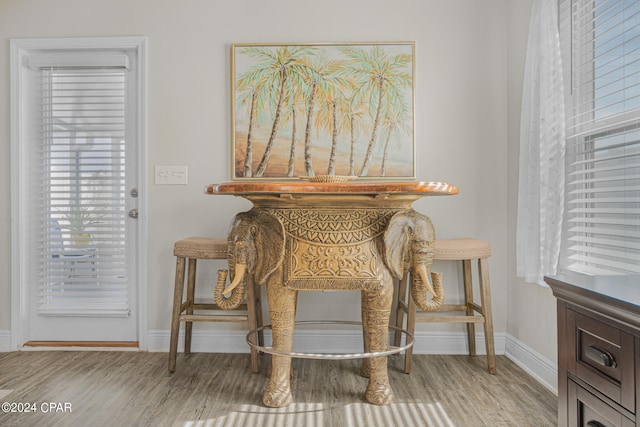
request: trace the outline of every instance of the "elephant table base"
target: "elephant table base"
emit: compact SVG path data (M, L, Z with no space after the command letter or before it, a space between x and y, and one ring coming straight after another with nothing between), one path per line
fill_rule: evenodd
M258 284L266 284L273 340L271 349L262 350L272 354L271 376L263 397L263 403L270 407L283 407L293 402L290 384L291 357L302 357L292 351L298 290L360 290L364 348L361 374L370 378L364 399L369 403L383 405L393 402L393 393L388 381L386 356L405 348L388 348L388 335L394 279L399 279L409 271L413 271L412 296L421 310L434 311L443 303L440 274L430 272L434 254L435 231L429 219L410 208L413 202L423 196L457 194L458 188L442 183L398 182L381 183L369 182L337 183L233 182L206 187L207 194L243 196L254 204L251 211L236 214L229 236L229 267L232 283L217 295L231 293L233 299L238 300L237 292L244 292L244 281L248 274ZM215 286L220 290L224 285L224 278Z
M405 346L389 346L387 350L374 352L360 353L325 353L283 352L275 350L274 348L257 344L257 335L267 329L272 329L272 325L264 325L248 332L246 339L247 344L252 347L261 352L273 355L297 358L301 358L327 360L340 360L363 359L386 356L399 353L408 349L413 346L414 340L413 336L409 331L393 326L388 327L406 335ZM295 321L294 326L307 325L355 325L362 326L362 322L348 321L337 321L321 320L319 321ZM363 362L360 374L368 378L370 375L370 369L367 363ZM392 396L391 394L385 392L385 395Z

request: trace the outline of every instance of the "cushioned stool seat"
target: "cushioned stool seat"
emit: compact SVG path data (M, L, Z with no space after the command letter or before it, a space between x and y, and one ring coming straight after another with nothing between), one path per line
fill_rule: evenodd
M464 304L444 304L438 311L431 313L416 312L416 307L414 302L407 292L410 281L408 275L403 278L398 287L398 302L396 310L396 326L402 328L404 321L404 314L408 315L406 329L413 334L415 330L415 322L462 323L467 323L467 336L470 355L476 356L475 333L475 323L483 323L488 371L492 374L496 373L495 353L492 318L488 259L491 255L491 247L489 243L478 239L468 238L457 238L459 239L436 240L434 244L435 248L435 255L434 260L447 261L460 261L462 265L464 294L465 298ZM477 260L479 281L480 305L475 302L472 281L472 260ZM410 373L413 348L409 348L405 354L405 372ZM400 343L401 335L396 329L394 342L397 347ZM444 315L440 313L453 311L463 312L459 314ZM447 293L445 288L445 298Z
M176 258L176 270L171 329L171 336L168 368L171 373L175 371L180 322L185 322L184 354L190 354L191 348L192 324L196 321L221 322L248 322L248 330L254 329L262 325L262 312L259 292L255 292L255 288L250 276L247 276L246 303L239 306L237 310L244 310L247 314L220 314L221 308L214 303L196 303L194 299L195 293L197 260L215 259L220 260L227 260L227 239L191 237L174 242L174 254ZM257 350L251 346L251 367L253 372L259 372ZM183 300L185 276L185 269L188 259L186 300ZM205 314L194 314L194 310L209 312Z

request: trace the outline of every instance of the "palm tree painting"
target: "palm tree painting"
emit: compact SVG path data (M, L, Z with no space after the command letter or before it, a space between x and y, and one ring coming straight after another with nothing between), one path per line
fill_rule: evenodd
M323 175L344 175L367 179L409 179L415 177L414 152L414 42L396 43L310 44L232 44L232 97L233 179L282 179Z

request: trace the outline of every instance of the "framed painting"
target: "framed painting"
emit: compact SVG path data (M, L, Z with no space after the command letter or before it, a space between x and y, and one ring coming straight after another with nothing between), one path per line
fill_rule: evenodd
M414 108L415 44L411 42L380 43L314 44L233 44L231 48L232 108L232 180L251 179L268 180L326 176L337 176L367 179L415 179Z

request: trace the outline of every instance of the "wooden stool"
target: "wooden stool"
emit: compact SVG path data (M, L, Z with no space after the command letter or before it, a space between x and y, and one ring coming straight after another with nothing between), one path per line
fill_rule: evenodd
M191 351L192 326L194 321L223 322L248 322L249 331L262 325L262 312L259 292L255 292L255 287L250 275L247 274L246 303L239 306L237 310L246 310L246 314L194 314L194 310L203 310L218 311L222 310L214 303L198 303L194 302L196 275L196 263L198 259L227 259L227 240L211 238L192 237L177 241L174 245L174 255L177 257L173 308L172 315L170 348L168 369L170 373L175 371L180 322L185 322L185 343L184 353L188 355ZM258 351L251 346L251 367L253 372L259 372L258 359ZM188 260L187 291L186 301L183 301L183 296L186 260Z
M407 295L408 285L410 279L408 274L401 280L398 286L398 301L396 311L396 327L402 328L404 320L404 314L407 313L407 324L406 329L413 334L415 330L415 322L462 323L467 323L467 334L470 356L476 356L475 335L475 323L483 323L486 347L487 364L489 373L496 374L496 368L488 263L488 259L491 255L491 245L483 240L468 238L444 240L435 240L435 260L458 261L462 262L465 303L454 305L443 305L437 312L431 313L420 312L416 315L416 306L411 296ZM474 302L471 260L478 260L479 285L481 306ZM410 373L413 347L407 350L405 354L405 373ZM439 315L440 311L461 311L465 314L451 315ZM400 346L401 335L397 329L394 336L394 345Z

